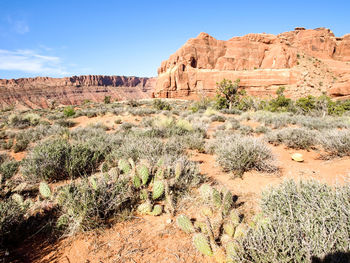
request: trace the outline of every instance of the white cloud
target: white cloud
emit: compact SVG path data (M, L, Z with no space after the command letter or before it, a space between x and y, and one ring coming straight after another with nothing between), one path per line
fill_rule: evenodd
M19 50L13 51L0 49L0 70L18 71L42 75L67 75L68 73L62 65L61 59L59 57L42 55L32 50Z
M30 30L29 26L25 20L23 19L14 19L12 16L8 15L6 21L7 19L7 21L11 27L12 30L19 34L24 34L29 32Z

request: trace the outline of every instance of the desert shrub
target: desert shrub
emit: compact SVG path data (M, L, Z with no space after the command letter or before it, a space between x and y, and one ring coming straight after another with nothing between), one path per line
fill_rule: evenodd
M214 122L225 122L226 118L224 116L218 115L214 114L216 115L212 115L210 118L211 121Z
M95 183L91 183L92 181L85 179L77 183L72 183L62 188L59 192L57 200L59 205L60 215L57 221L57 226L68 234L73 234L79 231L86 231L100 227L105 226L109 223L111 218L116 217L120 214L123 209L130 209L134 202L135 197L132 192L128 180L119 180L115 178L110 178L103 177L99 178L94 178Z
M79 176L91 174L98 166L104 157L104 153L97 148L93 147L87 143L70 143L66 140L60 139L52 139L43 142L38 145L30 152L28 156L23 162L23 174L32 180L37 181L41 179L51 181L79 177Z
M159 99L155 99L154 101L153 99L153 107L158 110L171 110L171 107L169 103L164 100Z
M210 106L211 102L209 98L207 97L201 97L200 100L197 101L192 103L191 107L190 105L190 110L194 113L198 112L200 110L205 110Z
M30 142L28 139L23 138L23 139L16 140L16 142L14 146L13 145L13 149L14 153L21 152L27 149L28 146Z
M132 132L125 135L117 141L116 140L110 155L107 157L109 162L115 165L117 160L131 158L135 161L145 159L149 161L152 166L162 157L163 157L170 163L179 158L184 152L184 146L179 141L171 140L164 142L159 138L151 137L147 137L142 134L137 134Z
M271 130L270 128L263 125L259 125L261 126L256 127L254 131L255 133L260 134L265 134L272 131Z
M104 99L104 103L106 104L110 104L111 102L111 96L105 96Z
M260 262L264 263L273 262L315 262L311 257L316 257L321 259L327 255L334 253L332 260L326 262L348 262L349 258L336 258L338 254L335 252L348 252L350 248L350 189L349 185L333 188L324 184L314 181L295 183L293 180L285 182L279 186L263 193L262 204L262 211L267 220L255 228L251 228L243 238L239 241L234 259L238 262Z
M25 220L24 216L27 209L21 205L11 198L11 197L0 201L0 247L6 247L10 241L13 241L18 235L19 229L21 225Z
M129 100L128 100L126 104L131 107L136 107L140 106L140 103L137 101L133 99Z
M347 119L343 117L336 117L330 116L320 117L308 116L296 115L292 117L295 123L301 126L311 129L319 130L337 128L345 128L349 127L349 123L347 123Z
M20 116L16 114L9 115L8 122L10 126L15 128L22 129L29 127L31 124L29 119L23 118Z
M245 125L241 125L238 129L239 132L243 135L251 135L253 133L254 129L252 127Z
M238 115L242 114L242 111L235 108L231 109L228 109L224 108L220 110L221 113L226 114L234 114Z
M250 137L243 137L235 135L228 135L226 136L218 136L212 143L209 147L211 149L215 152L217 161L224 170L224 171L231 172L239 176L242 176L244 172L251 170L264 171L270 172L277 170L271 163L273 159L273 156L268 146L261 140L256 138Z
M225 129L228 130L235 130L239 129L241 125L240 126L240 122L237 119L233 118L229 118L225 123Z
M319 138L320 143L326 152L333 156L350 156L350 131L348 130L329 130L331 131L323 132Z
M298 149L309 149L313 147L317 144L317 139L318 133L314 131L304 128L285 128L280 130L272 131L266 134L265 137L268 142L277 145L284 143L288 148Z
M0 172L2 180L0 180L0 182L1 184L1 181L5 181L9 179L17 173L20 164L21 163L14 160L12 160L6 159L0 166Z
M68 106L64 108L63 113L65 117L71 117L75 115L75 111L73 107L72 106Z
M136 125L132 123L126 122L122 123L119 127L120 129L126 131L130 130L134 127L136 127Z
M276 91L277 97L269 101L267 107L264 109L266 109L273 112L281 112L294 111L294 105L292 100L288 98L285 97L284 94L285 87L278 87L280 88Z
M56 120L55 124L59 125L59 126L68 128L73 127L77 124L73 121L64 119L61 119L57 121Z
M265 111L256 111L258 112L248 113L250 112L245 113L240 117L243 119L252 119L258 122L263 123L265 126L269 126L273 128L279 128L284 127L290 124L295 124L295 121L290 113L276 113Z
M179 143L185 147L185 148L193 150L196 150L200 152L204 152L205 150L205 141L202 133L196 132L197 133L192 133L187 135L181 136L176 136L173 138L172 139L176 141L181 142Z
M13 147L14 141L13 139L9 139L6 141L4 140L0 142L0 148L5 150L9 150Z
M156 110L148 108L133 108L135 109L130 109L129 111L132 115L141 116L145 116L153 114L157 113L156 112Z

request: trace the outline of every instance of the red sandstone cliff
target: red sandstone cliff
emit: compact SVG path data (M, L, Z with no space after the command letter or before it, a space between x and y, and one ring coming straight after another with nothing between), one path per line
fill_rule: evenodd
M333 96L350 96L350 34L338 39L329 29L321 28L313 30L306 30L302 28L296 28L295 30L277 35L267 34L250 34L240 37L235 37L226 41L218 40L205 33L201 33L195 38L189 40L167 60L163 61L158 71L158 76L155 93L156 97L196 97L200 95L214 95L216 83L225 78L233 80L240 78L240 85L250 93L256 95L265 95L274 94L277 88L282 85L286 86L286 94L292 97L297 97L309 94L317 95L327 92Z
M114 99L122 100L129 99L135 99L150 98L154 89L156 78L147 78L116 76L86 75L88 76L77 76L61 78L40 77L34 78L8 79L0 79L0 106L4 107L12 105L18 105L32 108L43 107L47 107L51 100L59 104L79 104L87 99L93 101L102 101L105 96L110 96Z

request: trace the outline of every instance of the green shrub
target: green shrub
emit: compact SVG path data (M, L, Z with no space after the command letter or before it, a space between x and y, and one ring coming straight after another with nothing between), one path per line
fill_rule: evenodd
M16 240L20 234L19 230L21 225L25 220L24 216L26 211L26 208L22 206L10 197L10 198L0 201L0 248L8 246L10 242Z
M158 110L171 110L171 107L169 103L163 100L159 99L155 99L154 101L153 99L153 107Z
M20 139L19 141L18 139L13 147L14 153L21 152L27 149L28 144L29 146L30 141L26 139Z
M198 112L200 110L205 110L209 107L211 102L209 98L205 97L201 97L198 101L196 101L190 106L190 110L194 113Z
M56 120L55 124L59 125L59 126L68 128L73 127L77 124L74 121L62 119L57 121Z
M106 104L110 104L111 102L111 96L105 96L104 99L104 103Z
M230 172L230 171L234 172L237 176L242 176L244 172L251 170L264 171L269 172L276 171L276 167L272 165L273 157L271 151L265 143L259 139L251 137L244 137L233 135L229 135L225 136L219 136L210 146L214 151L217 156L217 161L225 171Z
M72 106L68 106L64 108L63 113L65 117L71 117L75 115L75 111L73 107Z
M266 109L273 112L281 112L294 111L294 107L293 102L291 99L287 98L284 96L284 92L285 88L284 87L280 87L277 91L277 98L273 99L272 99L269 101L267 106Z
M282 143L286 145L287 147L295 149L309 149L313 147L317 144L317 139L318 133L314 131L304 128L285 128L280 130L272 131L265 135L265 137L269 143L272 143L278 145Z
M238 262L259 262L263 263L278 262L283 263L288 262L307 263L315 262L312 257L322 258L328 255L329 262L349 262L349 256L344 257L350 248L350 188L349 184L343 187L338 187L334 188L315 181L307 182L302 182L297 184L293 181L288 181L275 188L263 193L262 204L263 215L269 219L263 224L249 230L244 238L239 241L234 259ZM343 256L338 252L344 252Z
M5 160L0 166L0 172L2 179L2 181L5 181L9 179L14 175L17 173L20 164L21 163L14 160Z

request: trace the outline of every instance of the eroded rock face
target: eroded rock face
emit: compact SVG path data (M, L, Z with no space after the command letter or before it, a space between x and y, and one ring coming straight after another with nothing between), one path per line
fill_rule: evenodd
M307 30L303 28L296 28L295 30L277 35L265 34L250 34L240 37L235 37L225 41L218 40L205 33L201 33L195 38L189 40L167 60L163 61L158 71L158 76L155 93L156 97L188 98L215 94L216 83L225 78L233 80L240 79L240 85L246 89L248 93L255 95L273 95L279 86L286 86L286 93L291 97L300 97L308 94L319 95L323 92L329 92L335 84L344 82L344 76L350 73L350 34L340 38L336 38L330 29L320 28L312 30ZM336 96L334 92L329 94ZM334 65L335 60L338 64ZM341 72L337 69L342 68Z
M147 78L115 76L87 75L85 76L77 76L61 78L40 77L34 78L8 79L0 79L0 105L3 107L14 105L23 106L32 108L47 107L50 102L54 101L58 104L81 104L84 100L99 101L103 101L105 96L111 96L111 98L120 100L150 98L153 94L156 78Z

